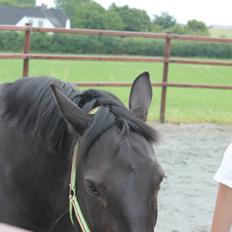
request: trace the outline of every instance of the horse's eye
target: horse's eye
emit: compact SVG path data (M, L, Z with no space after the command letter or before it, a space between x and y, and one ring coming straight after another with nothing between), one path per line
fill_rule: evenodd
M88 191L92 194L97 195L95 196L99 195L97 188L94 182L90 181L88 181L87 185Z

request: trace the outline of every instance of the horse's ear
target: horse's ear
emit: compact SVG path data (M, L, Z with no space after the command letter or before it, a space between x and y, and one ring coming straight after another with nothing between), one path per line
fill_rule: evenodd
M132 85L130 94L129 103L129 107L132 112L139 118L145 121L147 116L148 110L149 109L152 98L152 86L150 81L149 74L148 72L143 72L145 73L140 74L134 81Z
M77 133L78 132L79 134L83 134L86 129L87 129L91 116L85 112L79 107L75 104L60 90L56 86L52 84L51 87L51 89L54 95L55 100L63 115L67 122L70 123Z

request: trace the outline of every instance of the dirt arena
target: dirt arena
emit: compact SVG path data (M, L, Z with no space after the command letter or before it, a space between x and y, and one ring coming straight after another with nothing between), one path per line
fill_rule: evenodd
M163 181L159 195L159 209L158 220L155 232L208 232L210 229L217 187L217 183L212 179L219 165L224 151L230 142L232 142L232 125L194 124L189 125L183 124L166 124L162 125L155 122L154 126L159 131L161 139L160 145L155 146L157 157L160 163L165 171L167 178Z

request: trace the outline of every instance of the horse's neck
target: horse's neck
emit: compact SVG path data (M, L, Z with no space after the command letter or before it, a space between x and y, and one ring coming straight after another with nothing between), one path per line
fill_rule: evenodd
M24 189L25 193L37 196L42 200L55 201L50 203L59 207L60 201L64 200L64 195L68 193L69 171L69 162L71 153L70 148L71 142L68 141L60 150L50 150L46 148L49 146L44 143L25 135L15 132L15 129L0 124L0 147L4 147L5 154L3 154L5 161L12 170L12 180L15 180L19 178L24 181L18 181L11 185L19 185L19 189ZM8 136L8 141L4 141Z
M4 103L3 105L4 101L4 91L3 91L5 86L9 85L7 83L5 84L0 84L0 118L3 111L3 109Z
M1 186L0 191L0 206L4 201L4 205L8 210L9 218L14 216L14 220L22 218L26 218L32 221L33 228L41 228L42 226L49 226L54 223L58 216L68 209L68 188L70 172L69 167L70 154L67 143L60 151L48 151L46 145L34 139L30 135L26 136L17 131L13 125L8 124L2 119L0 122L0 182ZM15 216L16 212L20 212L20 215ZM0 217L3 212L0 211ZM31 216L31 220L27 218Z
M41 156L41 162L39 163L40 167L37 174L36 172L35 174L38 178L41 177L42 184L44 189L48 194L50 198L56 202L60 200L61 201L60 205L66 197L68 201L68 196L67 194L69 189L70 169L71 149L71 144L72 143L68 142L58 150L48 150L41 151L39 147L37 155Z

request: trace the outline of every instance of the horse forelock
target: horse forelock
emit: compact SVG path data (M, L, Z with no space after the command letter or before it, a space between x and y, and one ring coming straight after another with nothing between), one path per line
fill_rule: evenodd
M143 121L139 119L131 112L126 108L120 100L113 95L107 92L103 91L88 90L87 92L83 92L81 98L84 99L91 99L83 104L83 109L87 112L96 107L100 106L99 110L95 114L89 127L84 134L82 140L82 144L81 153L87 153L92 144L106 131L111 127L115 126L119 129L119 133L123 136L128 135L130 130L141 135L149 142L154 143L158 142L158 133L154 129L149 126Z

